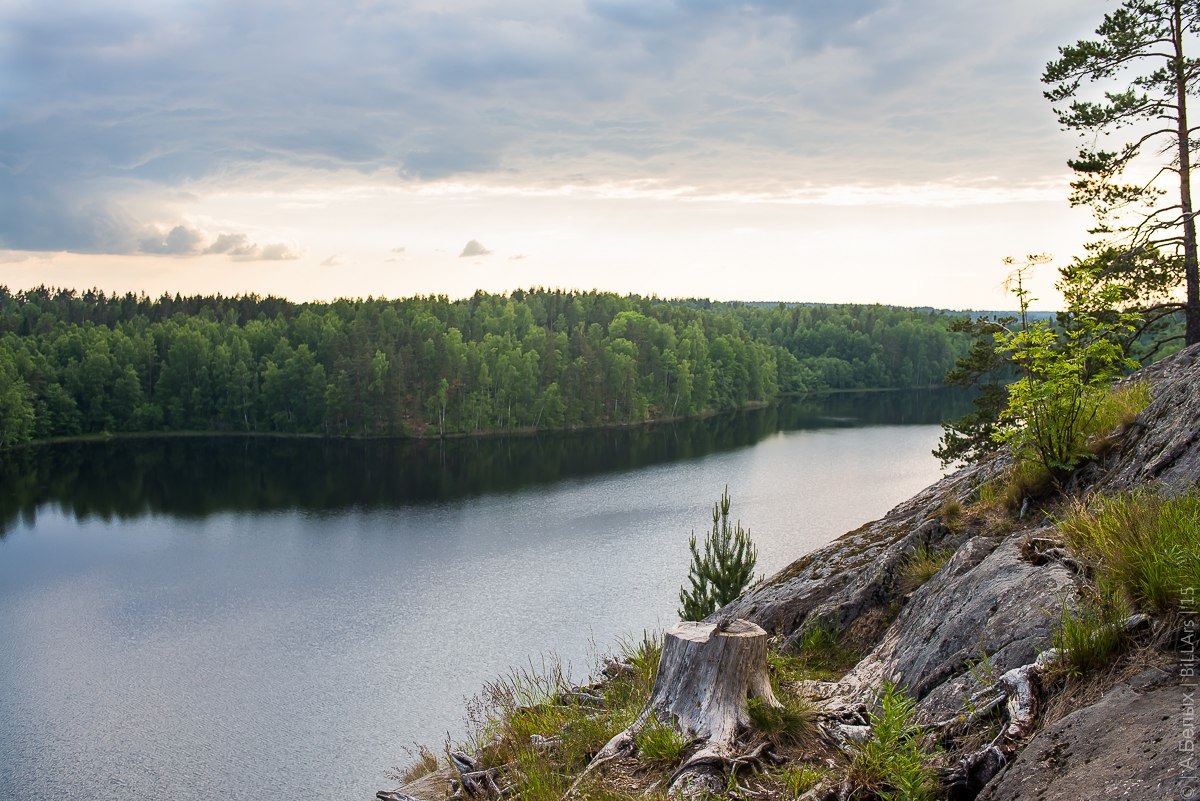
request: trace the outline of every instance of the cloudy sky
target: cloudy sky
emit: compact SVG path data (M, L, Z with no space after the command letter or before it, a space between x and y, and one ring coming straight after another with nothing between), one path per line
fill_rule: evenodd
M1080 252L1089 215L1068 208L1066 162L1078 141L1058 128L1038 78L1057 47L1089 34L1110 4L1088 0L836 0L397 0L393 2L0 0L0 282L16 290L42 283L113 291L271 293L298 299L503 291L534 285L724 299L876 302L982 308L1012 305L1003 292L1003 257L1046 251L1063 260Z

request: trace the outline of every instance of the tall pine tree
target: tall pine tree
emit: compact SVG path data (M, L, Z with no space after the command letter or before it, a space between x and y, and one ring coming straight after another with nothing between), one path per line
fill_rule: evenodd
M1078 131L1089 143L1101 136L1116 135L1125 141L1111 152L1088 144L1068 163L1078 176L1073 183L1072 205L1091 205L1096 215L1098 240L1091 246L1115 282L1132 286L1142 307L1151 312L1185 310L1187 344L1200 342L1200 278L1198 274L1196 230L1190 184L1194 127L1188 121L1188 100L1200 83L1200 61L1187 55L1200 33L1200 3L1195 0L1127 0L1105 16L1094 37L1060 49L1060 58L1047 64L1042 80L1053 87L1045 93L1064 128ZM1184 304L1176 303L1170 293L1182 283L1187 287Z

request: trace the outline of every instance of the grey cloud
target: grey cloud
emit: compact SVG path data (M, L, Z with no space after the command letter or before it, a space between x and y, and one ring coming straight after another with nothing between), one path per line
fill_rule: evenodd
M181 224L175 226L165 233L159 232L141 239L138 246L140 252L153 254L183 256L224 255L235 261L268 261L291 260L300 256L287 245L282 243L262 245L255 243L244 233L221 233L211 243L207 244L204 234L197 230Z
M476 240L472 239L465 245L460 254L460 258L492 255L492 251L484 247L481 243Z
M7 184L0 194L0 247L18 250L41 251L66 250L91 253L129 253L137 250L139 224L121 205L102 194L90 192L82 185L76 193L68 186L42 184L23 175L6 175L0 168L0 180Z
M202 250L203 237L199 232L178 224L164 235L156 235L141 240L139 248L142 252L147 253L170 255L194 255Z
M204 252L210 254L227 254L234 257L245 256L252 256L258 247L251 242L246 234L242 233L231 234L227 233L220 233L213 243L206 248Z
M1098 20L1093 0L1014 0L1002 5L923 0L902 4L880 0L743 0L595 0L581 4L475 2L467 10L385 4L315 4L299 9L261 1L99 9L84 0L0 6L0 181L0 244L12 248L118 253L183 250L188 243L145 236L147 222L170 217L162 208L138 220L127 197L150 198L183 185L196 189L301 170L352 170L422 182L465 175L495 175L514 182L560 183L577 175L597 183L647 179L726 191L800 183L934 181L978 173L1022 176L1060 167L1072 144L1061 140L1036 82L1043 62ZM218 239L209 246L237 258L254 258L253 243Z

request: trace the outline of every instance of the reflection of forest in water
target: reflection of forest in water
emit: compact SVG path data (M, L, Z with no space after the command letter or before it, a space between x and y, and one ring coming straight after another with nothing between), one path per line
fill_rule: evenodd
M775 432L836 426L933 424L967 412L970 398L961 392L944 390L929 392L858 393L784 400L770 407L669 424L530 436L435 440L382 439L356 440L230 436L134 438L29 447L4 454L0 469L0 537L22 517L31 521L40 505L54 504L78 518L126 518L152 514L198 517L225 511L265 511L295 508L314 512L397 507L521 489L532 485L700 457L754 444Z

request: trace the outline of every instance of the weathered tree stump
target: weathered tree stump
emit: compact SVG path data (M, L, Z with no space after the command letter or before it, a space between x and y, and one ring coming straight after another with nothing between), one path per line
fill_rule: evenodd
M749 726L748 700L755 697L772 706L780 706L771 688L767 664L767 634L761 627L739 618L724 625L684 621L673 626L665 635L663 650L650 698L633 724L610 740L598 753L566 795L571 795L585 775L608 760L634 752L637 734L654 719L661 725L671 726L685 738L700 741L700 747L688 757L671 778L670 789L690 795L724 789L724 768L734 760L738 735Z

